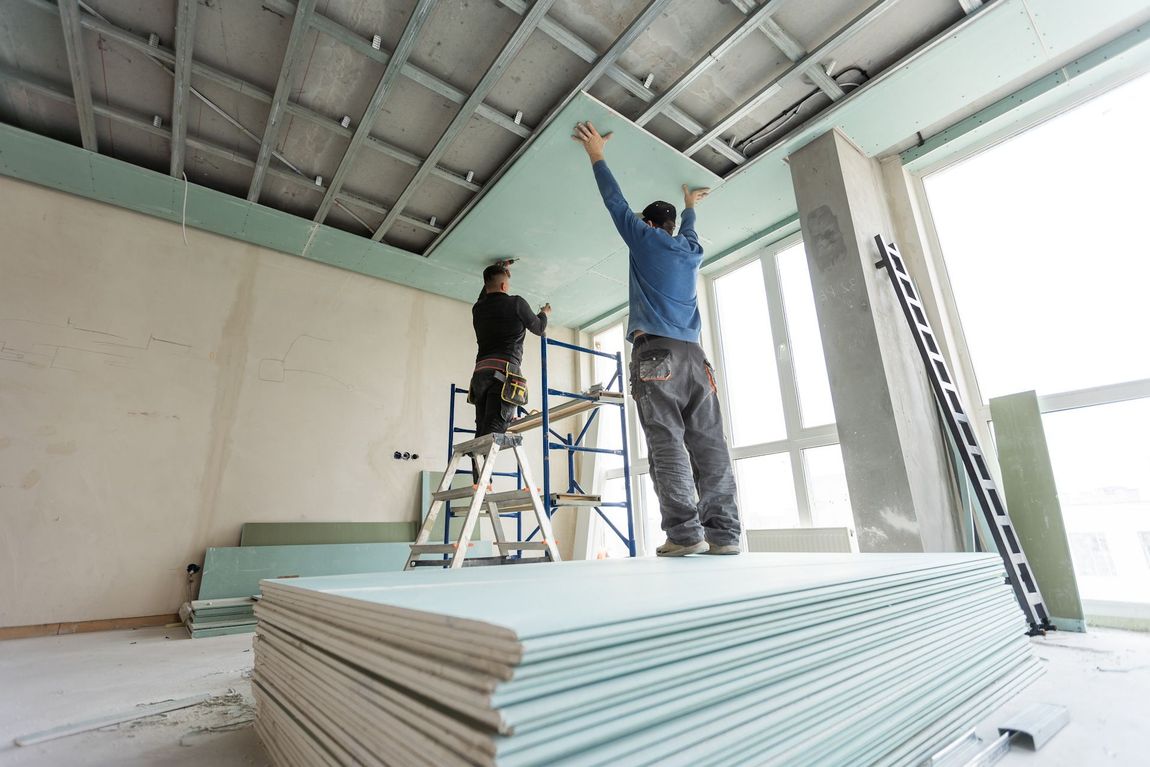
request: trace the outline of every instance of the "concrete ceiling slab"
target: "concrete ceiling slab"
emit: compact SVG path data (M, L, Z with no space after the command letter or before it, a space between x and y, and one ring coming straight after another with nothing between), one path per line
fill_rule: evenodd
M0 14L0 54L8 66L42 77L56 81L69 81L68 66L61 24L58 16L46 13L23 3L4 0Z
M472 196L470 191L442 179L431 177L421 186L411 199L407 209L409 215L427 220L434 214L440 222L446 222L455 216Z
M726 0L680 0L671 4L636 40L620 59L619 65L642 78L653 75L651 88L657 92L664 91L697 62L743 20L743 14Z
M238 74L269 92L274 92L283 56L290 32L292 19L271 11L255 0L244 2L215 1L201 2L196 15L196 34L193 52L196 61L203 62L223 71ZM155 30L166 44L171 45L174 35L174 26ZM167 3L172 8L176 3Z
M687 113L708 124L714 124L740 104L748 94L756 91L791 65L791 61L760 33L750 35L735 46L716 64L712 66L693 83L676 99L676 103Z
M329 115L337 122L346 114L357 126L386 67L380 63L361 55L347 46L323 34L311 33L302 48L305 63L292 91L291 100L302 104L322 114ZM284 129L290 132L291 125Z
M421 252L431 244L434 234L400 220L395 223L384 237L385 242L412 252L413 254Z
M602 204L584 151L569 138L576 121L591 120L600 130L614 132L608 148L608 161L633 206L639 208L654 199L681 200L680 185L715 186L720 179L586 94L581 94L565 107L514 166L498 182L469 215L433 252L429 259L459 271L477 274L494 259L501 256L523 257L526 262L514 272L516 289L541 299L566 297L588 272L600 266L609 255L626 261L622 243ZM618 305L618 291L599 291L574 304L555 309L555 321L566 324L584 321Z
M564 27L573 32L598 51L605 51L618 36L643 9L649 0L556 0L548 14Z
M327 0L317 5L317 9L326 16L357 33L365 40L371 40L375 34L382 38L382 46L388 50L394 50L414 6L413 2L401 0L387 0L383 3L378 0Z
M384 105L374 124L372 135L410 152L425 156L430 151L449 124L458 108L457 104L405 78L399 78L394 85L392 96Z
M410 58L411 62L466 91L474 88L518 25L520 17L496 2L456 2L440 2L423 28Z
M268 105L260 101L193 74L191 81L192 87L254 135L255 139L248 137L230 122L193 95L188 102L188 131L190 135L218 144L254 158L258 151L259 139L263 134L267 117ZM164 114L170 113L170 107Z
M45 97L24 87L17 83L0 79L0 119L10 124L68 143L78 143L80 139L79 125L75 106ZM70 84L61 83L61 90L70 90Z
M485 102L508 114L523 113L523 122L530 126L538 125L554 105L558 94L569 92L583 77L588 67L584 61L537 29L530 37L527 43L490 93Z
M502 163L503 159L520 146L522 139L489 121L479 116L473 116L460 134L445 153L442 164L462 174L473 170L477 182L482 183L491 177Z
M188 150L185 162L185 171L190 182L199 186L216 188L220 191L241 197L246 196L251 177L251 166L231 161L214 154L193 147Z
M357 156L357 161L345 180L344 190L364 198L379 201L386 205L396 198L414 174L415 168L378 152L366 152Z
M146 132L132 126L108 120L97 121L102 153L108 156L159 172L166 172L170 166L170 144L168 140Z

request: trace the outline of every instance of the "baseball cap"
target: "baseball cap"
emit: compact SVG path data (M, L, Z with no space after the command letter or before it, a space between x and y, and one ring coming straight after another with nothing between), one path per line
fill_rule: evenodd
M675 221L677 212L675 206L664 201L656 201L651 203L642 210L641 217L644 220L649 220L657 226L661 226L667 222L671 222Z

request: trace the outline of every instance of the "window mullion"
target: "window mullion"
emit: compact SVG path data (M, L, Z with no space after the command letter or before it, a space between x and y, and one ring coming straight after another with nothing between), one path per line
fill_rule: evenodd
M794 442L803 432L798 396L797 382L791 358L791 348L788 334L776 259L780 249L773 249L760 258L767 297L767 303L773 352L776 356L776 367L779 379L788 449L791 459L791 469L794 480L800 523L810 527L812 518L805 472L799 449Z
M720 400L724 431L729 448L732 443L734 437L733 426L731 419L731 402L724 372L727 368L726 353L723 342L721 325L718 316L715 283L715 278L705 278L708 296L707 309L711 339L718 358L715 362L720 372L717 378L716 384Z

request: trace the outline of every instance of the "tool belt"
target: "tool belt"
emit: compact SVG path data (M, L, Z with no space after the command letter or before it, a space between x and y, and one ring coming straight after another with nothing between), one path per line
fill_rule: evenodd
M524 406L528 403L528 386L527 381L519 366L505 360L493 358L477 361L474 371L493 370L495 379L502 382L501 397L503 401L513 405ZM468 391L468 404L475 404L473 391Z

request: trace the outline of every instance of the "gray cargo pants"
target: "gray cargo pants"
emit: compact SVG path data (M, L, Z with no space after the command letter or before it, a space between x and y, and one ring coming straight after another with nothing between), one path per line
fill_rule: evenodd
M631 390L646 437L652 482L660 504L662 527L671 543L689 545L704 539L716 545L738 544L741 530L735 495L736 487L722 423L721 413L711 368L699 344L650 335L636 339L630 369Z

